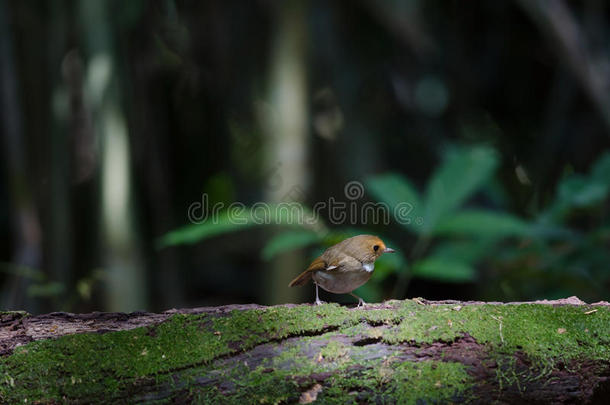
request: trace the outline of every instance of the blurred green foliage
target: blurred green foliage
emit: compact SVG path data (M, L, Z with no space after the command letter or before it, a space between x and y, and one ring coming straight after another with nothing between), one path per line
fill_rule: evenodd
M495 296L499 290L509 299L522 299L538 296L561 296L570 288L585 297L603 296L602 285L610 279L608 244L610 240L610 228L585 219L590 215L595 215L607 201L610 190L610 153L603 155L588 174L570 174L563 178L554 197L547 207L529 218L520 218L501 209L486 207L475 199L491 184L500 162L498 154L489 147L476 146L455 148L449 151L431 176L423 192L418 191L409 179L397 173L388 173L367 178L365 184L370 194L394 213L401 204L408 203L410 217L397 220L380 235L389 245L398 248L397 255L385 255L378 263L372 280L358 291L365 299L376 300L391 297L399 298L405 294L410 279L415 278L450 283L477 283L483 295ZM244 208L237 216L225 211L215 220L189 225L166 234L158 241L161 247L199 242L211 237L260 225L279 226L281 230L269 238L261 254L263 260L270 260L280 254L314 246L312 259L323 251L319 247L328 247L347 237L363 233L374 233L369 229L331 228L318 217L316 224L304 224L288 211L263 223L251 219L256 216L253 208ZM388 276L393 278L391 293L386 287ZM277 212L275 205L269 205L271 214ZM408 242L397 244L394 238Z
M596 67L610 66L608 6L602 2L540 2L480 1L467 4L439 2L206 2L36 1L0 1L0 66L5 75L0 93L6 107L0 111L2 167L0 173L0 261L11 267L0 276L0 299L3 309L25 309L32 312L148 309L250 302L273 304L301 299L295 288L280 297L273 294L286 272L295 274L326 247L356 233L376 233L401 253L380 258L372 280L358 292L367 300L420 295L432 298L515 300L577 295L586 300L609 300L609 190L610 106L608 71ZM340 194L348 180L362 180L367 194L356 204L384 204L397 220L377 224L370 212L360 220L339 224L328 215L302 223L294 212L266 212L257 201L284 201L282 185L299 187L306 207ZM205 210L185 218L203 193L213 204L225 204L213 221L201 217ZM113 219L129 240L109 236L106 219ZM110 205L110 191L123 184L123 203ZM300 105L297 120L290 119L278 106ZM283 120L304 126L298 137L278 123ZM123 139L115 152L103 152L117 133ZM277 57L290 37L304 46L288 45L286 57ZM115 181L103 174L121 168Z

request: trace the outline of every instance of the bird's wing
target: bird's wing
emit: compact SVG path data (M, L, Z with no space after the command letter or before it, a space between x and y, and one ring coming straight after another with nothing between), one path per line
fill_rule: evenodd
M309 267L293 280L289 284L290 287L305 285L311 278L313 272L322 270L327 271L337 271L341 272L360 268L363 266L359 261L352 257L344 254L340 254L332 258L333 259L328 261L322 256L317 258L311 263Z
M345 254L341 254L336 256L333 260L329 261L328 265L325 270L335 270L340 271L357 268L363 266L358 260L351 256Z
M326 262L320 257L318 257L311 263L309 267L293 280L289 283L289 287L300 286L306 284L311 278L313 271L323 270L327 268Z
M327 266L326 262L321 258L323 257L318 257L313 261L305 271L306 272L316 271L319 270L323 270L327 268Z

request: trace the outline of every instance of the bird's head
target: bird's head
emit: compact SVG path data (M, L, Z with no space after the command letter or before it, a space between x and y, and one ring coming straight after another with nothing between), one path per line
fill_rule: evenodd
M353 242L355 245L353 249L356 258L363 263L368 262L373 262L385 253L393 253L395 250L386 246L386 245L379 237L372 235L360 235L355 237Z

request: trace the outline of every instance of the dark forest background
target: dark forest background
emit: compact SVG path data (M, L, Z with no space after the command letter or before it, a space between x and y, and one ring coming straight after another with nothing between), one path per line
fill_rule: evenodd
M355 233L376 233L401 254L380 259L373 279L358 291L368 300L411 297L499 300L522 300L576 295L588 301L610 299L610 14L607 1L595 0L577 2L532 0L502 1L280 1L0 0L0 297L2 309L25 309L31 312L113 310L161 310L177 307L253 302L268 304L311 301L314 288L290 289L285 285L327 246ZM277 218L273 225L234 224L222 209L220 221L191 221L205 217L207 204L242 202L249 209L259 202L297 201L308 209L330 198L352 203L410 204L411 222L374 223L369 216L347 223L332 223L323 211L316 226L296 225L290 216ZM362 185L363 195L357 199L345 195L347 184ZM324 299L353 303L352 297L324 295Z

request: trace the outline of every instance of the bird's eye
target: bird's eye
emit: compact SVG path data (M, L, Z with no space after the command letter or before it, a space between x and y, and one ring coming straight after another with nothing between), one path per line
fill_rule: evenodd
M373 248L376 253L379 249L379 246L378 245L374 245Z

